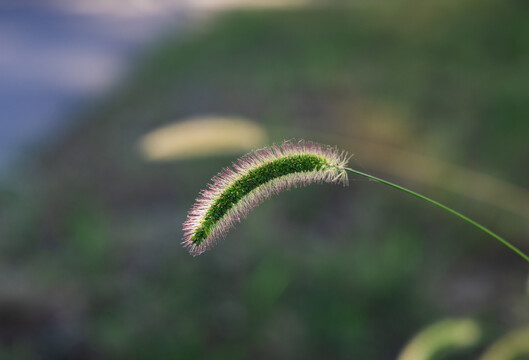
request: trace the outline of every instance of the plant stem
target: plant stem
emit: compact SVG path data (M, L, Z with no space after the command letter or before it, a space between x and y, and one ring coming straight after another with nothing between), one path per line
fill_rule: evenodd
M434 205L435 205L467 222L491 236L516 253L529 263L529 257L516 247L501 237L482 225L477 222L454 210L436 201L418 193L404 187L395 184L391 182L387 181L366 173L361 172L357 170L346 168L346 170L354 174L362 176L386 185L392 187L416 197Z

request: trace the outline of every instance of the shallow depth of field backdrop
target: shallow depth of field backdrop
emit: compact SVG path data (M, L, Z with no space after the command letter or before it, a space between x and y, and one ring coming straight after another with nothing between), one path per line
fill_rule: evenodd
M15 359L396 359L406 344L425 327L448 318L469 318L475 325L472 334L461 335L462 349L434 353L436 359L478 359L505 334L529 325L528 264L485 234L429 205L381 185L352 177L348 188L320 184L287 192L264 203L212 250L194 259L180 245L185 214L211 177L249 149L295 137L335 145L354 154L350 165L420 191L478 220L528 252L529 248L529 3L522 0L492 0L380 1L322 3L289 7L234 9L197 16L184 30L168 31L146 46L116 87L69 113L53 133L32 146L5 173L0 188L0 357ZM90 62L83 71L90 75Z

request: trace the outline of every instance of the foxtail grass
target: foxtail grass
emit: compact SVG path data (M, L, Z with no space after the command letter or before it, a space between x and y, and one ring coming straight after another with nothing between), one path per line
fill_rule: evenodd
M304 186L314 183L332 183L348 185L348 173L363 177L393 188L418 198L443 210L459 218L492 237L529 262L529 257L512 244L486 227L453 209L428 197L407 188L369 174L347 167L349 158L348 154L333 147L303 140L289 140L280 145L274 145L257 150L244 156L213 178L207 189L201 192L184 223L184 235L183 244L193 256L201 254L212 246L248 214L250 210L272 195L293 187Z

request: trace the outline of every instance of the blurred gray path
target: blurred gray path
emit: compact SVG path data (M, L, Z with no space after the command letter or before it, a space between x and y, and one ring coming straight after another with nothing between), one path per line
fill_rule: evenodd
M74 2L5 0L0 3L0 176L5 176L9 167L26 150L52 136L62 127L67 125L68 113L81 104L101 96L126 73L127 67L146 44L154 39L168 27L174 28L186 22L185 9L181 7L173 7L168 11L141 11L121 13L107 6L82 8L73 7Z

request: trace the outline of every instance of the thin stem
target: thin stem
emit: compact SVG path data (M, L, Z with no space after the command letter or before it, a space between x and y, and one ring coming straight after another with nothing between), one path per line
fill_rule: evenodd
M395 184L391 182L387 181L366 173L361 172L357 170L346 168L346 170L354 174L362 176L386 185L397 189L435 205L467 222L491 236L509 248L520 256L529 263L529 257L516 247L501 237L482 225L477 222L454 210L436 201L418 193L404 187Z

